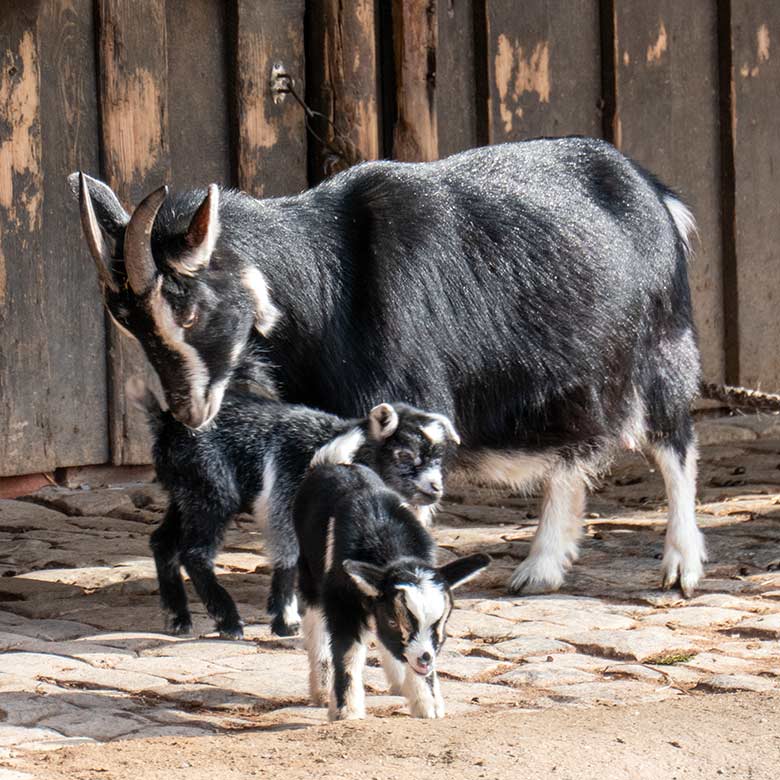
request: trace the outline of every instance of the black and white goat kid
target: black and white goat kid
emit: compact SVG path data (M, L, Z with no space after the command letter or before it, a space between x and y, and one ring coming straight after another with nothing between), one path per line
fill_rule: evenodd
M215 187L168 196L163 188L149 195L129 217L107 185L75 174L71 180L81 196L82 221L112 318L140 341L159 375L175 416L194 428L214 417L229 379L247 362L263 362L284 399L351 417L393 397L449 416L463 437L462 465L478 477L522 488L542 483L544 496L540 525L528 557L511 576L511 589L557 589L575 557L588 477L602 470L619 447L645 448L659 464L669 497L669 520L662 566L664 584L691 593L700 579L705 550L695 517L696 448L689 407L699 388L699 367L687 271L694 221L685 204L655 178L602 140L564 137L473 149L437 162L414 164L379 161L358 165L297 196L263 201Z
M488 555L478 554L460 558L438 568L434 565L435 545L428 531L420 525L399 494L388 489L376 473L362 466L323 464L312 469L301 485L295 502L294 519L300 547L299 588L304 604L303 629L310 667L310 694L314 704L328 703L330 720L362 718L365 714L362 674L366 655L366 637L371 626L376 632L381 660L392 692L406 697L412 715L424 718L444 717L444 706L436 671L436 657L446 638L446 625L452 606L451 590L478 574L489 562Z
M360 462L373 468L409 502L423 522L442 496L445 464L459 437L448 419L403 405L378 404L365 418L352 420L230 389L212 424L194 432L161 408L157 398L138 381L128 381L128 393L147 413L154 439L153 454L157 476L169 495L169 508L161 525L152 534L151 543L158 574L161 602L174 634L191 631L191 619L179 566L183 566L222 636L233 638L242 637L243 625L233 599L218 582L212 567L229 522L238 512L250 512L267 528L266 543L273 569L268 607L272 617L272 630L281 636L295 633L299 624L295 586L298 547L291 514L295 493L312 461Z

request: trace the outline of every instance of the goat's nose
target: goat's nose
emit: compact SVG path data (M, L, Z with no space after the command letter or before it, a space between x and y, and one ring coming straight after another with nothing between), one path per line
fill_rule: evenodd
M426 651L418 656L418 661L421 665L426 666L430 664L432 657L430 653Z

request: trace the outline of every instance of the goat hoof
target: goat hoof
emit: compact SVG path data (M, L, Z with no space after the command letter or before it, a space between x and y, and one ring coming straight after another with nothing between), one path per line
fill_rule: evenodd
M170 620L168 629L170 633L176 636L184 636L192 634L192 622L189 616L184 617L177 617Z
M271 625L271 630L273 634L282 637L296 636L300 631L300 623L287 623L281 615L278 615L273 618Z
M219 632L220 638L230 640L242 640L244 635L242 622L237 624L237 625L231 626L218 626L217 628Z

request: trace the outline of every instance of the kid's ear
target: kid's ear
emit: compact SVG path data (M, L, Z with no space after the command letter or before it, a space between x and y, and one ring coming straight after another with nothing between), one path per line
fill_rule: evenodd
M369 412L369 431L372 438L378 441L382 441L390 437L397 429L399 422L398 414L392 405L386 403L377 405Z
M371 564L356 561L347 559L343 561L342 565L345 571L357 586L363 593L371 598L376 598L380 592L379 587L384 574L383 569Z
M443 566L439 567L438 572L448 584L451 589L458 587L476 576L489 565L491 560L488 555L481 553L471 555L459 558Z

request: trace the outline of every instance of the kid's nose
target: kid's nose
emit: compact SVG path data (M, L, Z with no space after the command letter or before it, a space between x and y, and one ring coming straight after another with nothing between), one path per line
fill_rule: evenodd
M425 666L429 665L432 659L432 657L430 653L426 651L418 656L418 661L420 665Z

